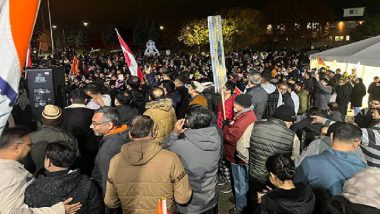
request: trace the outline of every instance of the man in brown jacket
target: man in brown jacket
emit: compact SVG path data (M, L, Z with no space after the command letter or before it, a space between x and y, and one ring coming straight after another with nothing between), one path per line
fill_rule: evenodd
M190 100L189 106L196 105L205 106L203 107L208 107L207 99L201 94L204 91L205 87L200 83L196 81L193 81L188 87L188 92L191 97L191 102Z
M110 164L109 169L105 199L104 200L107 207L112 208L122 207L123 213L133 214L138 213L144 214L155 213L157 201L164 196L167 201L167 209L173 214L175 210L175 202L181 204L186 204L191 198L192 192L188 177L178 156L174 153L164 149L158 144L153 142L156 135L154 128L154 121L149 117L144 115L135 117L129 132L133 142L124 145L121 152L112 159Z
M154 142L158 142L159 144L163 143L164 139L169 136L171 132L174 128L174 126L177 120L175 111L172 105L172 99L165 99L165 94L163 89L159 87L153 87L150 91L149 97L151 101L146 104L146 110L143 114L150 117L154 122L155 130L157 130L157 136Z

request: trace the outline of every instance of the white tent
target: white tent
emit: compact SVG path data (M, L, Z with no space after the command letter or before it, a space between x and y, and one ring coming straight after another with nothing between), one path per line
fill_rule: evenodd
M335 70L339 68L344 72L351 74L351 70L355 68L357 72L357 76L362 78L367 90L369 85L373 80L374 76L380 76L380 35L375 37L374 37L357 42L346 45L310 55L310 65L312 69L318 67L318 56L323 60L326 65L330 67L331 70ZM367 102L367 95L362 102L364 106Z

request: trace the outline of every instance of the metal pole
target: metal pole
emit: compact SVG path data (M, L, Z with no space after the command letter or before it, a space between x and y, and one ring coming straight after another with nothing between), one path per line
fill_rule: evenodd
M50 4L50 0L47 0L48 6L49 18L50 28L51 38L52 52L53 57L54 55L54 41L53 36L52 23L51 19Z

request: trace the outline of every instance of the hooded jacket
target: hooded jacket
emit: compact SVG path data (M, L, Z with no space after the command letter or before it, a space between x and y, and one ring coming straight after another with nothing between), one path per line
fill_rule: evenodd
M202 213L215 207L217 203L218 197L216 188L217 184L217 180L218 162L220 157L221 139L216 128L214 127L206 127L208 128L196 129L189 129L184 132L183 136L179 136L175 133L172 133L166 142L165 147L179 156L184 166L186 173L189 175L190 183L193 189L193 194L191 199L187 205L179 205L178 208L180 213Z
M25 203L31 207L48 207L65 200L71 196L73 199L72 203L80 202L82 206L80 210L76 213L103 213L103 208L102 197L92 180L88 177L79 173L78 169L77 171L63 171L52 173L48 172L39 176L35 182L28 186L25 192Z
M282 97L281 93L277 90L276 86L270 83L266 83L268 84L261 84L261 87L265 90L268 95L267 101L266 105L265 110L262 116L263 119L267 119L271 117L278 106L282 105Z
M146 105L146 109L147 109L144 113L144 115L150 116L153 121L154 121L155 127L154 129L157 131L157 135L155 141L161 143L163 143L164 139L169 136L169 135L174 128L174 126L177 120L174 108L172 106L172 100L170 99L160 99L160 100L148 102Z
M290 190L278 189L269 192L263 197L261 207L261 214L274 214L272 213L281 214L309 214L313 213L314 208L316 200L316 198L313 192L311 187L307 185L299 184L301 185L296 185L296 188Z
M166 198L167 207L171 213L175 210L175 202L181 204L185 204L190 200L192 192L188 177L178 156L174 153L164 149L152 140L140 140L124 145L121 152L114 157L111 161L108 174L106 195L104 200L107 207L114 208L121 206L123 213L133 214L138 213L144 214L155 213L158 200L162 197Z
M100 142L100 147L97 155L95 159L95 165L92 174L93 179L101 186L103 191L103 196L106 186L107 175L109 168L109 164L114 155L120 152L121 146L129 141L128 130L126 125L122 125L122 126L114 130L109 134L104 136Z

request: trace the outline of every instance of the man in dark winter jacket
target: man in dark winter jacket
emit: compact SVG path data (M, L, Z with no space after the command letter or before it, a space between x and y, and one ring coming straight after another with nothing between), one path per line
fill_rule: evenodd
M207 108L199 106L194 106L190 108L185 119L178 120L173 131L163 147L177 154L180 158L189 176L190 183L193 189L193 194L191 200L185 205L178 205L179 213L205 213L218 209L217 203L218 199L217 188L217 181L218 163L220 156L221 142L221 138L218 133L216 127L210 127L212 117L211 114ZM188 129L184 128L184 124L188 125Z
M105 107L96 111L92 119L92 123L90 127L94 130L95 134L99 136L104 136L100 142L100 147L97 155L95 159L95 164L92 176L97 183L101 186L103 191L103 195L105 194L105 190L106 186L107 176L109 169L109 164L114 155L120 152L121 146L129 141L128 130L128 126L121 123L119 115L116 109L112 107Z
M70 93L70 96L72 104L63 110L63 119L62 128L69 133L74 136L77 140L79 145L79 149L82 156L79 161L81 172L90 175L93 167L93 161L96 155L98 147L94 142L96 142L95 136L90 126L92 117L94 113L93 109L88 109L85 104L86 99L84 91L80 89L76 89Z
M128 91L132 98L132 100L131 104L139 110L139 114L143 114L145 110L145 105L147 101L147 98L142 90L140 90L140 80L139 78L135 76L131 76L127 81L127 87Z
M335 89L337 94L336 102L339 106L339 111L342 115L343 118L342 118L344 121L346 114L347 116L347 110L350 99L352 88L349 78L345 78L347 79L340 79L338 83L338 85Z
M370 101L374 99L379 100L380 100L380 78L377 76L374 77L374 82L371 83L368 88L369 99L367 100Z
M181 101L177 104L176 109L176 115L177 119L181 119L184 118L190 102L189 93L188 95L188 90L184 85L186 82L186 77L182 75L181 75L177 77L174 82L175 84L176 90L180 96L181 97Z
M35 182L28 186L25 192L25 202L28 206L37 208L40 207L48 207L66 199L68 197L72 197L74 202L80 202L82 206L80 210L76 213L103 213L103 204L101 195L96 186L90 178L84 175L80 174L79 170L69 170L70 166L74 163L76 157L77 149L66 142L54 142L47 145L46 150L44 165L46 172L40 175Z

